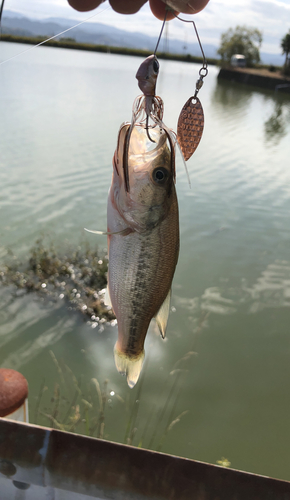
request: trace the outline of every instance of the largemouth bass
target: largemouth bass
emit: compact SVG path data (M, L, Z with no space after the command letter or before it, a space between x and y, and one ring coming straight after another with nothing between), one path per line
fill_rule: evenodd
M140 375L144 358L144 342L151 319L155 317L163 339L165 335L170 306L171 285L179 254L179 229L178 204L174 182L175 176L174 153L167 145L169 138L165 130L158 127L151 129L149 139L145 126L136 124L130 130L130 124L126 123L120 127L117 146L113 160L113 175L108 201L108 239L109 257L108 288L112 306L118 322L118 338L114 350L116 367L121 374L126 375L129 387L134 387ZM130 142L126 150L126 139L130 132Z

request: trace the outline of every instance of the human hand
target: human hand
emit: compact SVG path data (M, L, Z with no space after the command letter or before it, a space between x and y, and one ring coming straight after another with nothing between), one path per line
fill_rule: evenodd
M165 16L166 4L170 7L177 13L181 12L188 14L194 14L199 12L205 8L209 0L149 0L149 4L152 12L157 19L163 20ZM124 14L133 14L139 11L141 7L145 4L147 0L109 0L111 6L116 12ZM68 3L75 9L79 11L88 11L97 8L105 0L68 0ZM174 14L169 11L167 14L166 20L170 20L174 18Z

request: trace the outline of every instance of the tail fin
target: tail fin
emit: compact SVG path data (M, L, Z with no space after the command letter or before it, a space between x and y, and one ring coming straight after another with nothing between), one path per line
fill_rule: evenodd
M130 357L123 353L118 350L115 345L114 351L114 355L116 367L119 373L126 376L128 385L131 388L133 388L137 382L141 371L144 359L145 354L144 349L139 356L135 357Z

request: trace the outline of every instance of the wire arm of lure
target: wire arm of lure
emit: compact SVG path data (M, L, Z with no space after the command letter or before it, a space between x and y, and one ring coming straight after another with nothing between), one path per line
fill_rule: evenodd
M201 42L195 23L193 20L188 20L180 18L180 17L173 12L173 13L177 19L181 21L186 23L190 23L193 25L203 58L203 63L202 67L199 71L199 76L201 77L197 80L196 84L196 88L194 96L194 98L196 98L199 91L203 85L203 78L207 77L208 71L208 66L207 62Z
M198 32L194 21L192 20L186 20L179 17L178 15L174 14L176 18L183 22L188 23L192 23L195 31L200 48L202 53L203 59L203 64L205 69L207 69L207 63L205 55L203 49Z
M0 6L0 29L1 27L1 22L2 16L4 5L5 0L2 0Z

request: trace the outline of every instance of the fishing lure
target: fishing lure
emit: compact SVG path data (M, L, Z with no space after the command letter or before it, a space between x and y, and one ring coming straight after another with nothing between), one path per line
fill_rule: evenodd
M126 189L129 193L130 187L128 169L128 156L130 140L133 129L137 124L145 127L148 139L152 142L156 141L150 137L150 130L159 126L160 132L164 131L167 136L170 145L172 170L173 176L175 181L175 138L173 132L164 124L163 119L164 106L161 98L155 94L157 77L159 73L159 63L155 53L145 59L139 68L136 74L138 85L143 94L137 97L133 104L131 124L125 139L124 160L124 176Z
M194 95L188 99L183 107L179 116L177 130L177 139L186 162L189 159L195 151L201 139L204 127L204 115L201 103L197 95L203 84L203 79L208 75L207 63L202 46L194 21L189 21L182 19L178 16L175 16L183 22L188 22L193 24L198 41L203 57L203 65L199 72L199 77L197 81Z
M143 92L143 96L139 96L134 102L131 126L128 132L125 149L125 154L127 157L130 138L134 126L143 113L142 121L146 120L146 127L148 138L151 140L149 129L150 127L149 122L153 122L153 127L158 126L165 131L170 142L172 154L174 155L174 145L176 141L174 133L163 122L163 111L164 107L162 99L155 95L156 82L159 71L159 63L156 56L157 49L159 44L166 21L167 10L161 29L154 53L143 62L137 72L136 76L140 90ZM177 128L177 137L178 145L182 153L184 160L188 161L198 146L202 136L204 127L204 115L201 103L197 96L203 85L203 79L208 75L207 63L200 39L194 21L189 21L176 16L180 21L192 23L196 34L203 58L203 64L200 70L194 94L187 100L182 109L179 116ZM129 183L126 164L125 179L127 190L129 190Z

